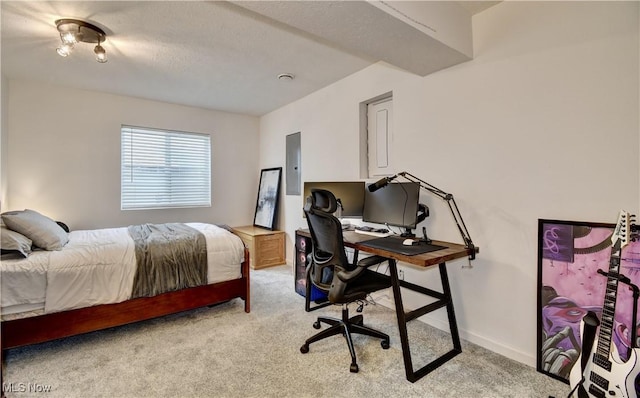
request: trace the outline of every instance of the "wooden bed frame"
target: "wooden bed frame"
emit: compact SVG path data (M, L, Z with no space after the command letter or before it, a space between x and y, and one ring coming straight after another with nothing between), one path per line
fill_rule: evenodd
M224 302L236 298L244 299L244 309L246 313L250 311L249 251L245 247L242 268L242 277L238 279L160 294L156 296L137 298L114 304L106 304L2 322L0 324L0 349L2 353L2 363L0 367L0 384L3 379L2 375L4 366L4 350L49 341L141 321ZM0 389L0 397L4 395Z

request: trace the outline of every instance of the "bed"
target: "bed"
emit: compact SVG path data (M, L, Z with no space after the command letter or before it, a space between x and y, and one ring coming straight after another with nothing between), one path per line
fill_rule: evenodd
M220 303L236 298L244 299L244 311L250 312L249 254L241 239L225 227L202 223L180 224L163 224L155 226L176 226L193 231L206 242L205 270L201 271L203 283L196 286L169 286L170 291L158 292L141 290L140 257L136 255L140 242L132 238L133 227L64 232L55 231L63 241L69 239L59 247L48 250L36 250L29 252L27 243L21 246L28 252L7 260L4 254L1 266L1 296L2 316L0 342L2 350L48 341L117 326ZM15 228L30 238L35 237L31 244L41 248L48 244L19 226L9 223L3 212L3 253L6 253L5 237L16 233ZM163 232L152 236L154 241L159 235L168 235Z

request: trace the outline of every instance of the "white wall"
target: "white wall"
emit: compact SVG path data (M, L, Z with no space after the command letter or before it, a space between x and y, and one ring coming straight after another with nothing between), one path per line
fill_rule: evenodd
M359 180L359 102L393 90L395 146L398 170L406 170L455 195L473 239L481 251L470 270L465 259L448 263L459 326L462 337L532 366L536 363L537 221L541 218L614 223L620 207L637 211L639 199L639 152L638 3L550 2L504 2L474 17L474 60L422 78L379 63L260 118L261 143L260 154L262 167L285 164L284 136L300 130L302 136L302 180ZM432 213L425 223L433 238L461 242L447 208L435 197L423 196ZM288 234L288 257L293 256L292 237L296 228L306 226L301 216L302 197L287 195L281 221ZM406 276L438 288L436 271L406 271ZM427 320L442 328L446 317L443 310Z
M10 209L30 208L67 223L72 229L98 228L150 222L180 222L199 221L237 225L252 224L259 177L258 166L258 121L256 117L214 111L32 82L10 80L8 96L8 154L7 167L9 188L8 195ZM212 207L208 208L120 211L120 128L122 124L212 134Z

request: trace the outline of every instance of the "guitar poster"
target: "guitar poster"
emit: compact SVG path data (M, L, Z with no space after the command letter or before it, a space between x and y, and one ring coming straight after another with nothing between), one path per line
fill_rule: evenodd
M589 310L601 317L608 277L600 274L598 270L609 271L614 224L610 224L538 219L538 314L537 370L559 380L569 383L569 374L581 351L580 321ZM617 292L614 321L614 330L611 338L623 360L627 359L629 346L637 347L639 342L631 345L632 328L639 330L639 324L632 325L634 300L633 293L629 286L620 281ZM640 242L630 242L622 251L620 266L620 273L628 277L633 285L640 286Z

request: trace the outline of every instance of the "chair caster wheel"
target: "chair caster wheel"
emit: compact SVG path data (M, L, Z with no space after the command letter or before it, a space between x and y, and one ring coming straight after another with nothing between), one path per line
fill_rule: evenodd
M316 329L320 329L321 327L321 325L319 321L317 321L313 323L313 327Z
M305 344L301 346L300 351L301 353L305 354L309 352L309 346L306 344Z
M358 365L356 363L352 363L350 366L350 372L353 373L358 373L359 369Z
M381 343L381 347L386 350L390 348L390 342L387 340L382 340Z

